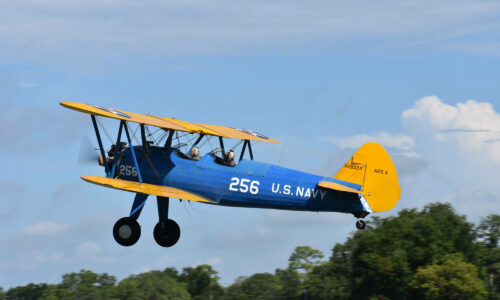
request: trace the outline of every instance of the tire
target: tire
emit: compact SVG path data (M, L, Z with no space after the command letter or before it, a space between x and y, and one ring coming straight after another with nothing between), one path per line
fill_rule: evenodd
M170 219L164 221L160 221L155 225L154 232L154 239L160 246L165 247L170 247L176 244L180 237L180 228L176 222Z
M356 228L360 230L362 230L366 228L366 222L364 220L360 219L358 220L357 220L356 224Z
M118 220L115 224L113 228L113 234L115 241L119 244L123 246L131 246L135 244L139 240L141 233L141 228L136 219L134 219L129 217L125 217Z

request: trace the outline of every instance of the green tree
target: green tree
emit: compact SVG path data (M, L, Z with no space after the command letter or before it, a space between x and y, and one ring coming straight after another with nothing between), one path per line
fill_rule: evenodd
M179 279L179 273L176 268L171 267L167 267L163 272L164 273L172 278Z
M187 292L186 284L177 282L176 278L172 278L169 274L159 271L153 271L137 275L133 275L126 278L119 282L113 292L113 299L134 300L160 300L177 299L181 300L186 299L192 299L188 291Z
M182 273L178 277L180 282L183 282L187 284L187 289L193 299L219 299L223 295L224 291L222 287L218 282L218 278L217 273L210 265L201 265L194 268L190 267L184 268Z
M281 287L280 282L278 277L268 273L257 273L247 278L241 277L232 285L228 288L224 299L231 300L271 299L276 298L280 298Z
M9 289L5 294L5 299L10 300L35 300L41 298L48 285L44 283L36 284L31 283L25 286L20 286Z
M406 209L399 212L398 216L385 218L374 217L372 223L366 230L357 232L343 244L335 246L330 261L341 270L342 274L334 274L339 282L343 282L342 276L349 280L349 284L345 287L350 298L364 299L375 296L380 298L403 299L408 298L408 288L418 267L430 264L449 253L462 252L467 262L478 262L477 246L475 242L476 236L473 224L467 222L464 216L457 215L450 204L435 203L428 205L420 211L413 209Z
M108 299L116 280L114 276L111 276L105 273L102 274L98 274L88 270L82 270L77 273L71 273L63 275L62 281L58 287L66 292L60 291L51 288L50 292L60 295L65 298L78 299L82 300L89 299Z
M500 248L499 244L500 232L500 215L491 215L481 220L477 230L481 248L480 249L481 264L484 274L484 279L487 283L489 295L490 299L500 299Z
M487 247L494 248L499 247L500 237L500 215L496 215L492 214L481 220L478 226L478 237L482 239Z
M478 276L478 270L475 265L465 262L461 253L457 253L446 255L439 261L427 266L418 268L411 286L417 292L420 297L427 299L485 299L487 294L483 283Z
M344 276L338 268L337 270L337 266L330 262L326 262L321 265L314 267L308 275L304 283L304 290L306 290L308 295L308 299L349 299L348 287L350 283L348 277ZM299 299L304 299L304 294L303 296Z
M303 271L306 274L311 271L314 266L321 264L321 259L323 259L324 255L320 250L314 249L308 246L297 246L294 251L289 258L289 268L299 271Z
M283 270L278 268L275 272L275 276L279 279L281 285L281 289L280 294L284 299L298 299L303 291L303 284L301 280L301 276L297 270L289 268Z
M38 299L43 300L55 300L74 299L76 298L73 292L69 290L65 289L59 285L49 285L45 290L42 297Z

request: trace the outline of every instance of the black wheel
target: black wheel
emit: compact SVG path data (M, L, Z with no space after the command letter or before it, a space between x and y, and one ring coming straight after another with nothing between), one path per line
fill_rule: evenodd
M156 225L154 229L154 239L160 246L165 247L170 247L176 244L180 237L180 229L178 225L175 221L169 219L165 221L159 221Z
M123 246L130 246L134 244L139 240L141 233L141 228L136 219L134 219L129 217L125 217L118 220L115 224L113 230L113 236L117 243Z
M356 228L360 230L362 230L366 228L366 222L364 220L360 219L358 219L356 223Z

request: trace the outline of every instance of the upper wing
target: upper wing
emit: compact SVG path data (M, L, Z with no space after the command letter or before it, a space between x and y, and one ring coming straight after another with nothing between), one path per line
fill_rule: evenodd
M208 203L217 203L211 200L188 192L183 190L171 187L156 185L125 180L96 176L91 176L89 175L80 177L85 181L99 185L116 189L139 193L147 194L165 197L194 201Z
M193 123L165 117L159 117L140 114L102 107L75 102L61 102L60 104L65 107L85 113L110 118L154 126L166 129L210 135L230 138L261 141L268 142L279 143L278 141L255 132L249 130L213 125Z

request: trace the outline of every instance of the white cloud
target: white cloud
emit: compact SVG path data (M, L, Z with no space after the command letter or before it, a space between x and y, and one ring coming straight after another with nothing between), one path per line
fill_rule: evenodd
M413 138L409 136L405 135L394 135L384 132L380 132L374 135L362 134L344 138L342 138L331 136L326 136L320 137L320 141L329 142L333 144L342 149L349 148L355 149L360 147L364 144L368 142L375 142L379 143L385 147L391 148L395 148L401 150L410 150L415 146L415 142Z
M213 266L220 264L223 260L219 257L211 257L213 258L208 259L206 263Z
M443 1L426 0L414 2L392 0L351 2L318 0L314 1L152 1L144 3L133 0L83 1L72 1L71 5L64 1L23 0L3 3L0 18L0 56L12 55L30 58L47 55L57 59L61 54L68 55L90 54L96 56L102 55L119 59L122 52L158 55L192 53L224 53L273 46L292 48L298 45L309 45L313 42L340 45L359 45L366 42L379 47L394 48L394 44L415 48L431 45L447 49L471 49L475 43L480 42L479 49L487 49L494 53L498 46L495 35L487 36L478 41L459 39L475 34L494 32L498 27L498 22L490 22L500 12L500 4L496 1Z
M79 256L88 257L95 257L100 252L101 248L97 243L93 242L86 242L79 245L76 250L76 254Z
M56 235L65 232L70 226L69 224L65 224L59 223L52 221L42 221L26 227L22 230L25 234L34 235Z
M0 151L10 151L16 154L39 154L41 150L51 149L62 146L78 139L81 135L75 135L75 132L81 132L88 121L85 115L69 113L59 108L55 101L52 108L28 105L22 106L12 106L7 103L2 115L0 115L0 127L12 129L0 131L0 140L9 140L9 143L5 143ZM65 140L65 144L60 142Z
M43 265L56 263L61 261L64 259L64 255L58 252L50 254L47 254L42 251L37 249L33 249L25 252L21 252L16 254L16 262L21 268L26 269L32 269Z
M488 158L495 161L500 162L500 115L494 109L491 103L472 100L468 100L463 103L457 103L455 106L444 103L436 96L429 96L417 101L412 108L405 110L402 114L402 119L408 127L413 128L419 131L429 132L438 141L451 144L456 146L466 154L473 154L483 158Z

